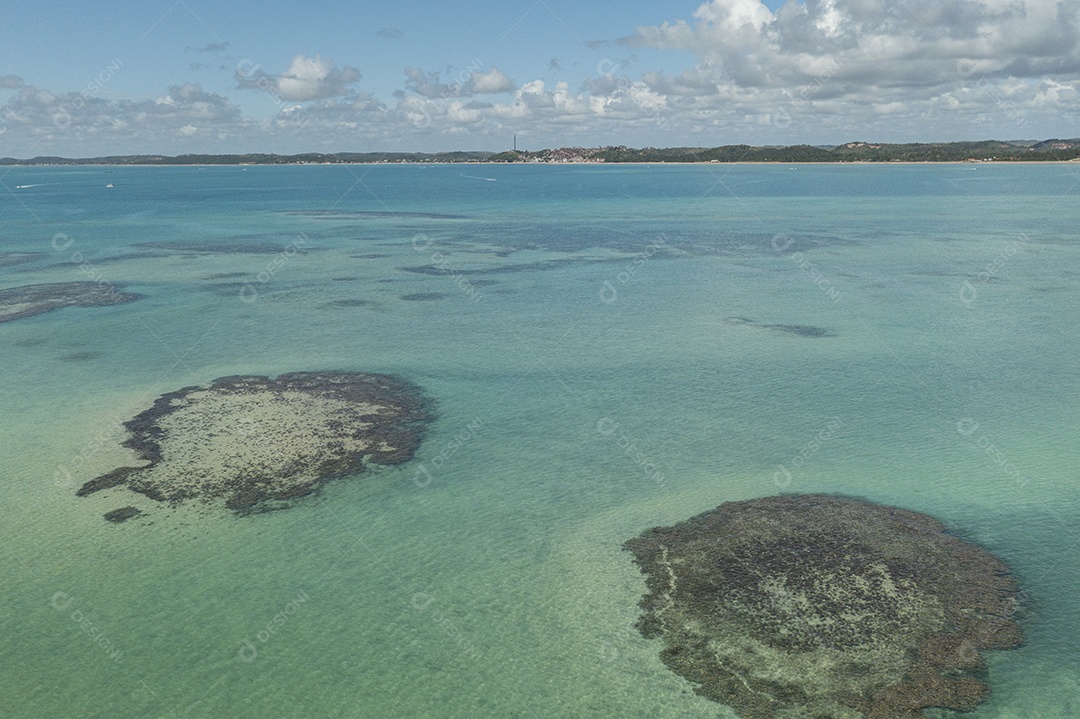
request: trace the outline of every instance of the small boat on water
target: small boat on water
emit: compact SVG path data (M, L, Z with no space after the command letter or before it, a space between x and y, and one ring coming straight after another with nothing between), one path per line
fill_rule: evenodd
M114 187L113 183L108 183L106 186L106 188L112 188Z

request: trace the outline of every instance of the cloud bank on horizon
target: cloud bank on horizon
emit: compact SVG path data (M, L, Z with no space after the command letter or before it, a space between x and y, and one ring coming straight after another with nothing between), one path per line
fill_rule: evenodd
M366 66L377 70L382 60L359 45L354 57L299 54L255 60L231 55L235 47L215 34L193 52L220 60L218 87L186 77L160 77L162 92L153 98L119 92L115 81L137 60L114 58L82 87L45 89L0 65L0 156L133 154L140 153L505 149L515 133L521 146L596 145L683 145L827 143L858 139L893 141L1073 137L1080 104L1080 0L793 0L773 8L758 0L710 0L662 24L629 27L625 35L587 42L557 16L555 6L542 3L561 25L561 41L514 26L496 43L492 33L455 41L472 60L467 67L440 70L404 65L396 87L365 86ZM369 32L372 42L410 43L408 30L387 27ZM563 54L532 66L527 58L543 51L546 41ZM657 64L642 68L638 53ZM192 71L215 63L191 63Z

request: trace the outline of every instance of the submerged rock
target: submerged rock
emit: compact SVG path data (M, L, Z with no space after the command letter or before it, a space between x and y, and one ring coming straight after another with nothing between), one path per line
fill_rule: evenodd
M124 303L140 299L140 295L121 292L113 285L105 283L84 281L75 282L29 285L0 290L0 323L11 321L67 307L84 307L105 306Z
M787 324L759 324L755 320L744 317L728 317L727 321L732 324L768 330L777 333L813 338L836 337L835 333L825 328L811 325Z
M927 706L969 710L986 698L990 689L972 673L986 669L979 650L1012 648L1022 643L1020 628L1013 620L1017 588L1005 565L988 552L946 533L943 525L929 516L857 500L806 494L727 503L672 527L653 528L624 544L646 576L648 590L637 627L645 637L663 639L662 662L695 685L698 694L728 705L746 719L837 718L916 719Z
M204 242L190 241L164 241L151 241L135 243L131 246L143 249L169 251L196 254L277 254L287 251L294 246L285 247L273 242L246 241L208 241Z
M209 387L188 387L159 397L151 407L124 424L131 436L123 443L149 463L142 467L121 467L85 483L76 493L80 496L123 485L158 501L175 503L191 499L223 502L226 507L239 511L257 510L276 500L286 500L313 493L324 480L359 473L367 462L393 465L410 459L419 443L424 423L430 418L427 403L415 386L388 375L336 372L286 373L275 379L259 376L236 376L217 379Z
M107 521L115 523L122 523L142 513L138 508L131 506L126 506L106 513L104 517Z
M399 298L406 301L431 301L444 299L450 296L449 294L440 292L421 292L402 295Z
M43 253L0 253L0 267L4 267L12 265L27 263L38 259L42 257Z

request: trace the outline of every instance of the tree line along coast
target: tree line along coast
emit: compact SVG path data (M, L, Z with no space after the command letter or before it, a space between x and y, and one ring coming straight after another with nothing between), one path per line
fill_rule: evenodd
M1040 141L999 141L995 140L933 143L876 143L857 141L834 146L812 145L771 146L727 145L713 147L631 148L626 146L582 147L563 147L538 150L470 151L427 153L377 152L305 153L289 155L258 153L237 154L123 155L76 158L41 156L28 159L0 158L0 166L82 165L279 165L312 164L483 163L753 163L933 162L1055 162L1080 160L1080 139L1052 139Z

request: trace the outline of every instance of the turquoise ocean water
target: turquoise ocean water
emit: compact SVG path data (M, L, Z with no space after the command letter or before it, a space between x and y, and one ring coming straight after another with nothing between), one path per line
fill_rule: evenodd
M1080 214L1076 165L798 166L354 166L7 169L0 198L0 253L39 253L31 262L0 267L0 287L91 279L144 295L139 302L104 308L70 308L0 325L0 560L5 588L0 594L0 717L732 717L660 664L658 643L642 640L633 626L644 582L620 544L650 526L678 521L727 501L785 492L835 492L930 513L1008 562L1025 588L1025 647L989 655L992 696L974 717L1080 716L1080 331ZM163 393L223 376L327 369L390 372L417 382L437 403L437 416L415 461L335 483L286 511L244 517L192 507L170 509L123 490L77 499L78 484L131 460L117 427ZM126 503L147 513L123 525L106 524L101 514Z

